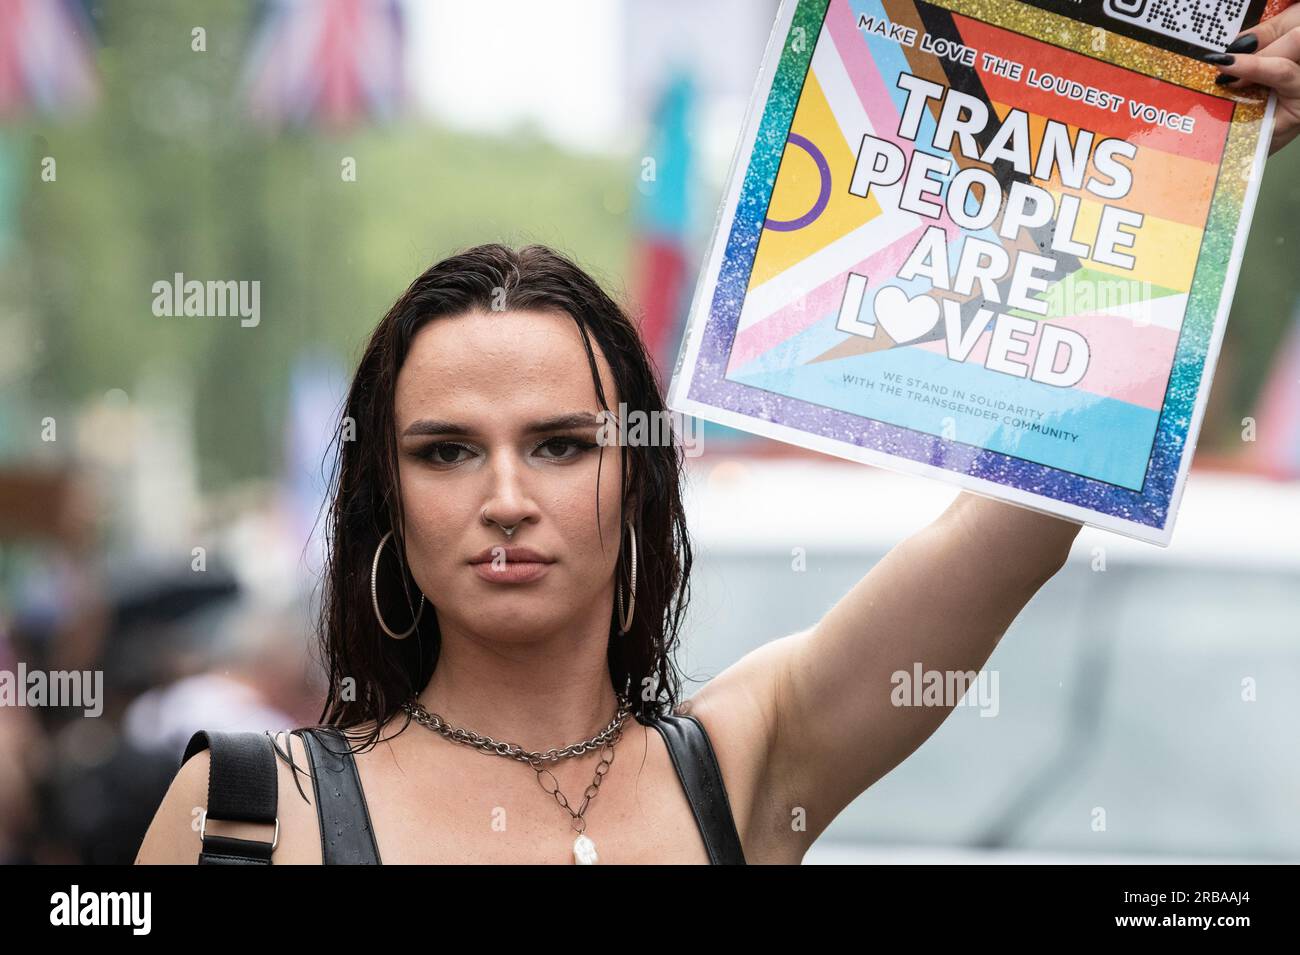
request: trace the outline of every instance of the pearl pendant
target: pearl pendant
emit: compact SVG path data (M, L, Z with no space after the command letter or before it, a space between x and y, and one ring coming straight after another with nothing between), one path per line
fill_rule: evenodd
M586 834L579 834L573 843L574 860L575 864L590 865L598 863L598 856L594 842Z

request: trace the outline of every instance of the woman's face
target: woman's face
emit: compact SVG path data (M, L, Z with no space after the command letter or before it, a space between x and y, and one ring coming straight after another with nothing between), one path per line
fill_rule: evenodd
M417 334L396 382L395 417L407 556L414 579L437 610L441 625L510 641L568 626L584 615L608 614L620 541L621 449L597 445L601 411L579 330L568 314L540 311L474 312L431 320ZM612 374L598 345L591 341L607 402L617 409L619 400ZM509 539L498 524L517 528ZM533 555L515 555L510 548L528 549ZM597 526L596 506L598 485L601 527Z

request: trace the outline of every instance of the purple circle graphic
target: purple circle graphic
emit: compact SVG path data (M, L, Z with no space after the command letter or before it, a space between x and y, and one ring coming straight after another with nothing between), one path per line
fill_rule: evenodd
M787 142L803 149L816 163L820 176L820 187L818 196L811 209L802 216L789 220L765 219L764 226L768 229L785 232L796 231L814 222L822 213L828 204L831 188L831 176L828 162L820 150L809 139L792 132L788 135Z

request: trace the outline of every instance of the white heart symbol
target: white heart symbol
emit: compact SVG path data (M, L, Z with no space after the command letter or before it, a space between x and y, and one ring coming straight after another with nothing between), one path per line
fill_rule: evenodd
M940 316L940 305L932 298L923 294L909 300L906 293L898 287L886 285L878 290L872 303L877 323L896 343L901 344L919 338L933 329Z

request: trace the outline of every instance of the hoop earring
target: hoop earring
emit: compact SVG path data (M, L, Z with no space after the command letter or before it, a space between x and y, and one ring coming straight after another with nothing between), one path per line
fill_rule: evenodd
M399 634L390 629L384 620L379 607L377 593L377 571L383 547L394 532L390 529L381 539L375 553L372 565L371 582L372 607L377 620L380 626L389 637L399 640L407 638L416 628L422 615L425 598L422 592L418 611L409 629Z
M630 519L626 522L626 526L632 535L630 596L629 608L625 619L624 614L623 591L621 580L617 585L616 590L620 628L620 635L628 633L635 610L637 567L636 559L637 541L635 528Z

